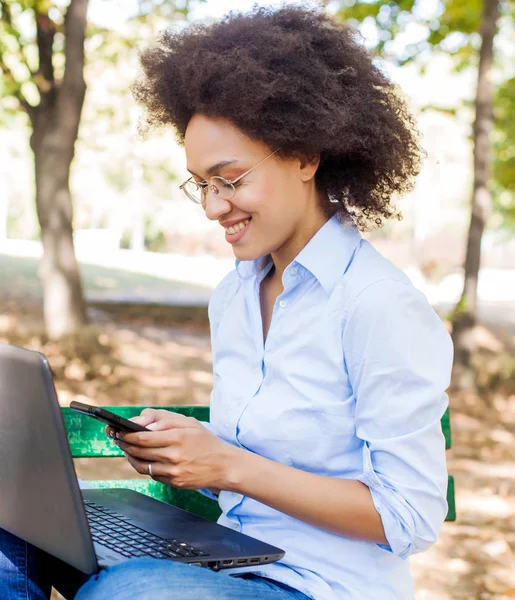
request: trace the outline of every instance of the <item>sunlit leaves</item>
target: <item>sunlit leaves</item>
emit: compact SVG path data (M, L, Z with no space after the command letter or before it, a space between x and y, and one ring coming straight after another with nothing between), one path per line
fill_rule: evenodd
M496 209L502 217L505 226L515 229L515 121L514 117L515 111L515 77L513 77L500 86L496 95L495 108L494 162L493 166L495 183L494 192L494 200Z
M403 64L416 58L424 56L418 63L423 71L428 56L432 56L436 53L444 53L453 57L456 73L477 65L481 39L480 31L483 5L483 0L439 0L432 2L425 0L401 0L389 2L382 0L342 0L337 14L341 19L359 24L369 32L371 23L375 27L376 35L374 49L383 57L398 64ZM504 215L504 224L511 223L515 226L515 117L515 77L501 85L495 99L494 165L492 185L497 209ZM507 32L513 32L513 19L515 12L515 1L505 0L500 3L500 20L501 28L504 18ZM413 36L415 23L424 34ZM506 77L499 68L498 78ZM457 107L453 107L450 112L456 112ZM513 66L508 78L513 74Z

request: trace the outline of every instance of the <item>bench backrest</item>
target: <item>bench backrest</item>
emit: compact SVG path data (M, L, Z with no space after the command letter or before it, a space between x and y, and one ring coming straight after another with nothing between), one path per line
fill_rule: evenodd
M72 455L76 458L85 457L95 458L124 456L122 452L105 434L105 426L97 420L63 407L62 411ZM221 513L217 503L194 491L178 490L147 478L126 480L96 480L88 482L97 487L126 487L146 494L158 499L190 511L211 520L216 520ZM157 406L152 408L165 409L195 418L200 421L209 421L209 407L203 406ZM131 418L139 415L146 406L107 406L106 409L126 418ZM446 520L452 521L456 520L454 485L454 480L450 475L447 497L449 508ZM442 419L442 427L445 437L447 449L451 447L451 435L449 415L448 410Z

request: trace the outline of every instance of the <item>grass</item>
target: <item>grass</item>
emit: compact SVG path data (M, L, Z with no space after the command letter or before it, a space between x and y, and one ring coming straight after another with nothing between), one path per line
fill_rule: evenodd
M80 267L86 297L107 297L111 295L117 299L123 296L145 298L151 301L156 299L191 296L208 296L212 290L206 287L149 275L83 263ZM0 254L0 295L8 295L14 298L32 299L39 300L42 294L37 272L39 260L35 258L12 256Z

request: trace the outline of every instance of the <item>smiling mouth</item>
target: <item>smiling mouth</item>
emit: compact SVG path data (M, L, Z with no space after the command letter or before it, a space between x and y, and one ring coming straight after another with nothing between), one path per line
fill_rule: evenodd
M224 229L230 235L234 235L247 227L250 222L251 218L248 218L230 227Z

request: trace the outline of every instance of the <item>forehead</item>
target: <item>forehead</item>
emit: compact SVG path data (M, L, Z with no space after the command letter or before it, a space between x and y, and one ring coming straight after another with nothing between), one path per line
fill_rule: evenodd
M192 170L204 170L221 161L228 160L236 160L240 161L262 156L267 147L264 143L254 140L246 135L228 120L219 118L213 118L198 114L193 116L188 124L185 135L185 148L188 166Z

